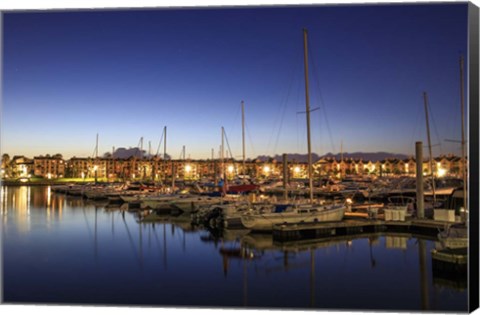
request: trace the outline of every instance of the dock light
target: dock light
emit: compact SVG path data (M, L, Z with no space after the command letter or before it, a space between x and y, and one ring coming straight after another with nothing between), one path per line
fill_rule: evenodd
M233 165L229 165L227 169L229 173L233 173L234 168Z

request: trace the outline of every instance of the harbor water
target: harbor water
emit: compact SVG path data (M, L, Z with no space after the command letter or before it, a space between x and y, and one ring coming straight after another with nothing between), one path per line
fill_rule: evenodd
M3 280L3 299L7 303L175 306L204 306L261 308L371 310L396 310L467 311L467 275L444 275L432 270L431 250L436 246L434 239L417 239L407 234L373 234L351 239L308 240L276 243L269 234L253 234L245 230L209 230L192 226L188 216L164 216L153 222L139 224L136 214L76 197L53 193L50 187L5 187L1 188Z

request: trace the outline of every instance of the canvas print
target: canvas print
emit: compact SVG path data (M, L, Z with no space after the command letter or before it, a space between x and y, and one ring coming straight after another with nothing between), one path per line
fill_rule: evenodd
M2 53L3 79L1 143L2 300L9 304L44 304L316 310L363 310L465 312L471 309L468 260L479 251L469 245L471 209L469 205L469 122L470 60L469 11L479 9L466 2L451 3L351 5L316 5L70 10L7 11L2 13Z

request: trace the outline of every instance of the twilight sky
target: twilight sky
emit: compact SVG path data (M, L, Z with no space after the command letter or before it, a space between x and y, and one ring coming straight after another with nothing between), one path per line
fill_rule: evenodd
M11 13L3 14L3 66L2 153L30 155L62 153L66 159L72 156L92 156L96 136L99 132L99 152L104 153L115 148L137 146L142 135L146 151L150 140L153 154L157 151L163 127L167 126L167 152L174 158L179 158L184 144L190 158L210 158L212 147L217 155L221 141L221 126L224 126L233 155L241 159L241 100L245 101L247 157L288 153L306 153L305 113L305 95L303 75L303 27L309 31L310 86L311 108L320 108L312 113L312 148L315 153L339 152L343 141L343 151L414 153L415 140L427 141L422 92L428 92L431 118L430 122L434 154L460 153L459 144L443 141L447 139L460 139L459 57L462 52L467 60L467 4L365 6L265 7L232 9L146 10Z

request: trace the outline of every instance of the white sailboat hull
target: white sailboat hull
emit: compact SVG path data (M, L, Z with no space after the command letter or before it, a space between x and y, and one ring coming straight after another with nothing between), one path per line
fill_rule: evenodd
M262 231L272 230L274 225L289 223L303 223L326 222L331 222L340 221L343 219L346 207L342 205L337 205L333 206L327 206L313 207L319 210L317 211L311 211L303 212L301 208L294 211L287 211L279 213L248 214L241 215L241 221L243 226L249 229L256 230L264 230Z

